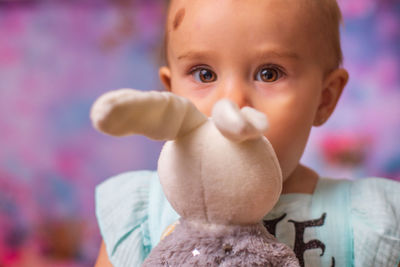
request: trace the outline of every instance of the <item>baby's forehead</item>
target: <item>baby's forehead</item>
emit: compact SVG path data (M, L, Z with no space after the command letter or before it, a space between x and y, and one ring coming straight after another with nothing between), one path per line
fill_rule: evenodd
M335 0L254 0L243 2L239 2L236 0L219 0L216 2L223 3L217 7L228 9L233 6L245 4L247 6L256 6L261 12L265 12L265 18L273 12L279 12L282 16L283 22L290 18L294 25L302 25L300 29L298 26L295 30L304 30L304 38L309 38L309 43L313 40L317 41L323 39L327 45L323 46L334 50L336 61L335 65L341 64L341 53L339 31L339 26L341 19L341 13ZM194 12L198 14L204 9L199 7L205 7L210 5L215 6L216 0L171 0L169 8L166 29L167 34L166 39L166 45L168 42L168 35L172 32L179 31L183 24L191 27L202 21L196 21L192 19ZM238 9L238 15L244 14L245 10ZM204 20L213 19L204 15L200 17ZM267 5L273 5L274 8L269 9ZM250 27L249 31L253 30ZM309 35L312 31L312 36Z
M299 12L284 12L284 16L285 18L296 16L298 21L308 19L313 12L311 6L307 6L314 0L295 0L297 4L295 5L290 5L291 0L255 0L247 1L244 3L237 2L237 0L219 0L216 6L216 0L172 0L169 4L167 20L167 31L177 31L183 22L193 24L194 21L189 19L185 19L185 17L190 18L194 14L199 15L205 7L210 6L214 7L217 6L221 11L229 9L234 6L239 6L245 4L245 6L252 6L265 11L265 16L268 16L272 12L276 12L276 6L280 6L280 10L302 10ZM246 10L238 10L238 15L242 15L246 13ZM271 11L268 7L268 5L274 5L274 11ZM204 20L212 19L212 17L202 16L203 21ZM327 0L319 0L323 2Z

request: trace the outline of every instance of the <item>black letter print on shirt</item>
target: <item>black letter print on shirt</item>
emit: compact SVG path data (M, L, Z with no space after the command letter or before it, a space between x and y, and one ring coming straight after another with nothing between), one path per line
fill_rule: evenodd
M276 228L277 224L285 218L287 214L285 212L283 215L278 218L270 220L263 220L263 224L264 226L270 234L276 237Z
M295 225L295 242L294 251L298 259L301 266L304 267L304 253L306 250L319 248L323 251L320 256L323 256L325 249L325 244L319 240L314 239L304 244L304 232L307 227L312 227L321 226L325 223L326 213L323 213L321 217L317 219L307 221L299 222L292 220L287 220ZM286 213L278 218L271 220L263 220L264 225L270 234L276 236L276 228L277 224L285 218L287 214ZM331 267L335 267L335 260L332 256L332 263Z
M319 240L315 239L308 242L304 244L304 232L307 227L312 227L321 226L325 223L326 213L323 213L321 217L318 219L301 222L299 222L292 220L287 221L294 224L296 233L295 238L295 242L294 251L298 259L301 266L304 267L304 251L311 249L321 248L322 252L320 256L323 256L325 249L325 244Z

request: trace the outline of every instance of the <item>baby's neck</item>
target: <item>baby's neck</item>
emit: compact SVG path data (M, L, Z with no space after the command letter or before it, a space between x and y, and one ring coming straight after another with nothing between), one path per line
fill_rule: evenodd
M313 194L318 181L318 174L314 171L307 167L303 165L299 164L295 169L284 182L283 185L282 194L298 193L309 194Z

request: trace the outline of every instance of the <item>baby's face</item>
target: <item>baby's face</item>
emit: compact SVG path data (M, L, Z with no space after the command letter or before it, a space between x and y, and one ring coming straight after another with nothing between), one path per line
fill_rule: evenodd
M285 178L296 168L304 149L311 127L315 123L317 110L321 101L325 69L318 50L319 41L314 36L314 23L308 19L306 9L296 6L297 1L281 0L261 0L243 1L225 0L221 1L209 0L175 0L171 6L168 24L168 45L167 51L169 67L160 68L160 76L167 88L174 93L189 98L205 115L210 115L213 106L220 98L227 98L237 103L240 107L251 106L266 114L269 120L270 128L266 135L276 151Z

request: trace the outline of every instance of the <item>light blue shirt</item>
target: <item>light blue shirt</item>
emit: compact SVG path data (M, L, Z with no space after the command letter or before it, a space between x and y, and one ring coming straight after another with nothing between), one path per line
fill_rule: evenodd
M328 179L319 179L314 195L302 194L283 194L273 210L264 217L264 224L271 233L294 250L301 264L306 267L323 266L364 266L397 267L400 259L400 183L384 179L370 178L353 181ZM166 199L158 179L157 173L152 171L136 171L121 174L105 181L96 188L96 215L109 258L114 266L140 266L153 247L157 245L164 230L179 218Z

